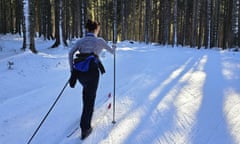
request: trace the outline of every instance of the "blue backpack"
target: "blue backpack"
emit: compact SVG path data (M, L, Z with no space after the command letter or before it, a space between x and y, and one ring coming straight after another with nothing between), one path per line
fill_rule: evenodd
M74 69L75 69L82 72L87 72L89 70L90 64L92 60L97 64L98 62L97 58L93 55L88 56L85 60L84 60L73 64L75 65L73 65Z

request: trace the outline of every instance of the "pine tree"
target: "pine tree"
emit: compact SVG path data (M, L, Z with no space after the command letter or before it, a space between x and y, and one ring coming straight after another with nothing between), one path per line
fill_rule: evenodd
M37 51L35 47L35 0L30 0L29 3L29 24L30 40L30 47L29 45L30 50L34 53L37 53Z

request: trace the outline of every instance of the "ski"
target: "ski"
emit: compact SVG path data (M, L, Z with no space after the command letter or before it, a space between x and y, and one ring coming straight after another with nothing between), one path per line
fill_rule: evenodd
M104 106L104 109L101 109L95 112L94 111L93 121L93 127L95 127L100 121L101 123L101 120L108 112L111 108L112 106L112 104L110 100L112 96L110 92L107 97L103 102L103 103L98 106L97 106L96 110L97 109L101 108L101 106ZM67 136L67 138L69 138L79 131L80 129L79 125L78 127L74 128ZM94 117L96 117L96 115L99 117L95 118Z
M67 138L71 137L79 128L80 127L76 127L71 133L67 135Z

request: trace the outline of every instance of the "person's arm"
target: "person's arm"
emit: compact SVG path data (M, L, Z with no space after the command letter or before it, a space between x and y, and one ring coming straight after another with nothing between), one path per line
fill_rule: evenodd
M111 48L106 42L103 38L99 38L100 44L101 42L101 46L104 50L105 49L109 52L113 54L114 54L115 48L117 47L113 47Z
M73 69L73 58L74 54L78 49L78 44L76 43L69 52L69 56L68 54L69 58L69 61L70 71L74 70Z

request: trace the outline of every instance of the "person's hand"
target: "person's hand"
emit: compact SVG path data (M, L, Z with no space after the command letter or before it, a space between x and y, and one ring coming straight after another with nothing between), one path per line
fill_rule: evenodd
M112 44L112 47L114 50L115 51L117 47L116 44Z
M74 88L77 81L77 79L76 72L72 71L71 70L71 75L68 82L69 82L69 84L71 88Z

